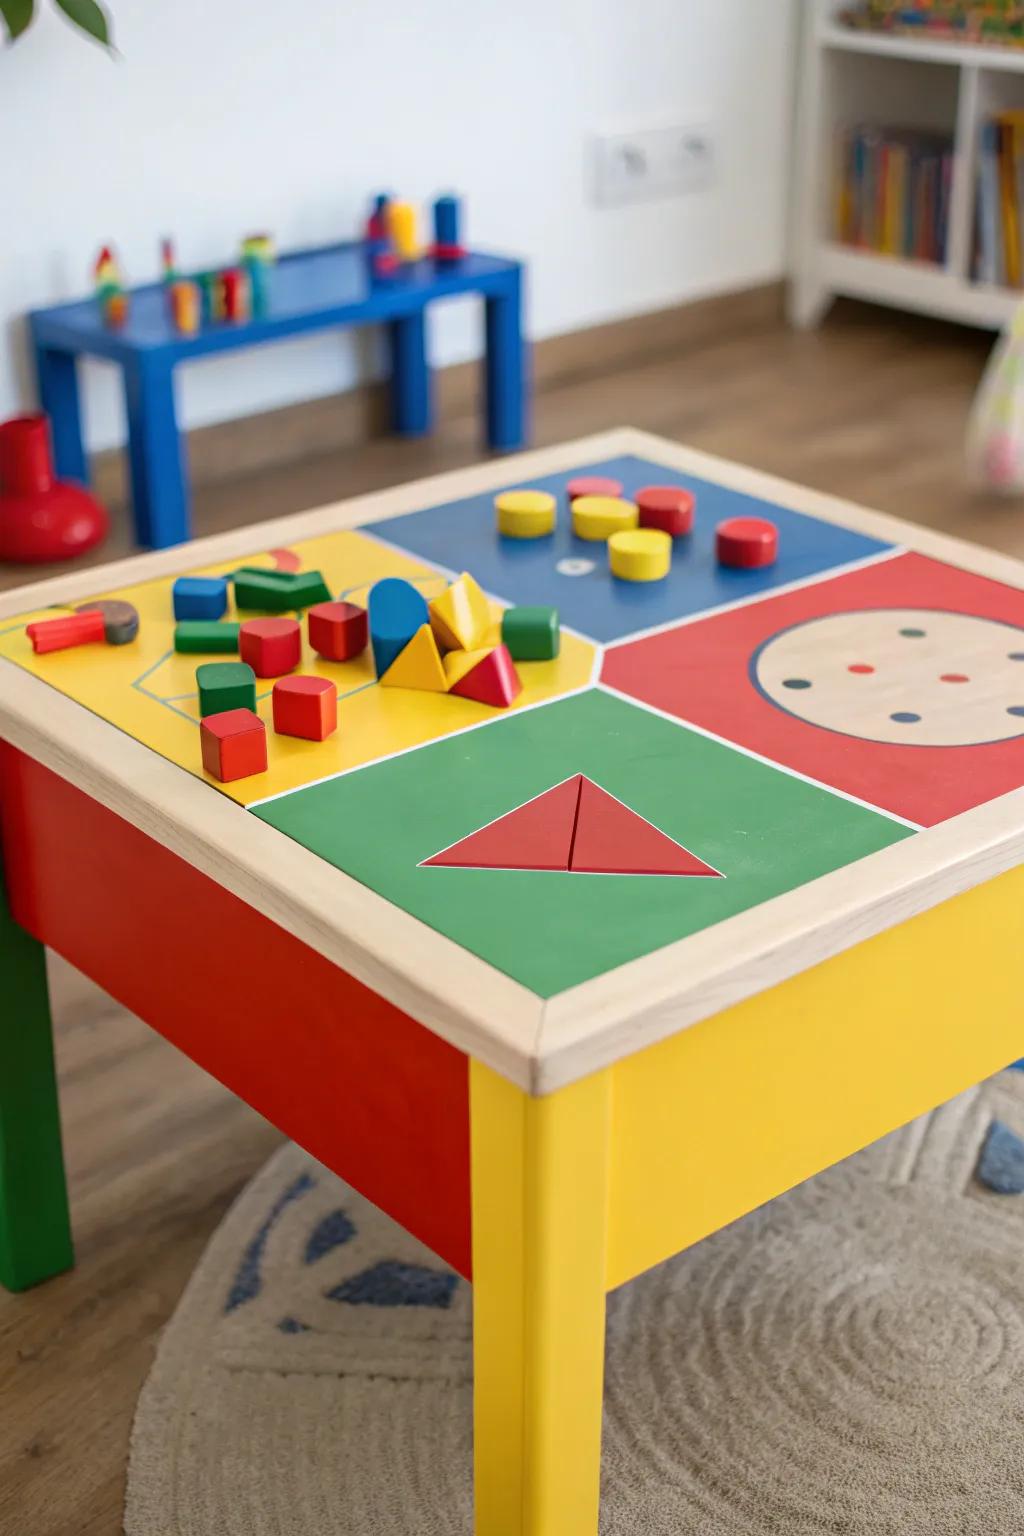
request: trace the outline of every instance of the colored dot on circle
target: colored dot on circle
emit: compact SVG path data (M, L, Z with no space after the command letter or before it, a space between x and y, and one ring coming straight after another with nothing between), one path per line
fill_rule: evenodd
M809 680L800 678L792 678L783 680L783 687L790 689L806 689L811 687L811 683Z
M863 675L873 674L875 669L872 665L866 664L851 664L848 668L849 672L854 674Z
M899 711L890 715L891 720L898 723L915 723L920 721L921 717L919 714L906 711Z
M968 675L956 673L949 673L940 675L940 681L951 683L965 683L969 681Z
M1014 716L1024 716L1024 706L1009 706L1006 712Z
M900 629L899 634L904 637L914 638L925 637L926 631L919 628L909 627Z

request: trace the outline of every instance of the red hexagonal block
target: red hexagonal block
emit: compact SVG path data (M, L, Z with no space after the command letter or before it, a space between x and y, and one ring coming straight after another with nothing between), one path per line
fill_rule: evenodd
M279 734L320 741L333 733L337 725L337 691L335 685L327 678L303 675L281 679L275 683L272 694L274 728Z
M263 721L249 709L239 708L207 716L201 721L200 728L202 759L205 770L221 782L228 782L265 771L268 765L266 729Z
M308 634L311 647L323 658L338 661L348 660L361 653L368 643L368 615L365 609L344 601L332 601L314 605L308 611Z
M248 619L241 624L239 632L239 649L241 660L251 666L256 676L261 678L278 677L293 670L301 660L301 627L298 620L284 617Z

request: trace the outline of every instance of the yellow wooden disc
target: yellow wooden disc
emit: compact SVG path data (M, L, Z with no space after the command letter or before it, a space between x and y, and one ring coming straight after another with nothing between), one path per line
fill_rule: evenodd
M572 504L572 516L574 533L580 538L591 541L605 541L611 535L624 530L635 529L638 522L638 509L633 502L620 498L605 496L583 496L575 499Z
M658 529L636 528L614 533L608 539L609 560L612 573L619 578L632 581L654 581L664 578L669 572L672 556L672 540L669 534Z
M523 539L535 538L547 535L554 531L556 520L556 500L554 496L544 491L525 489L500 493L495 499L495 506L498 531L504 536Z

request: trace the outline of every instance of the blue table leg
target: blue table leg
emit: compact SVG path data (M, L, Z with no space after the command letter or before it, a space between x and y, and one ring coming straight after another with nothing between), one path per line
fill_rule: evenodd
M173 368L171 363L142 355L125 363L124 373L130 473L137 542L144 547L163 548L190 538L188 495L186 485L185 452L176 421Z
M490 447L501 450L519 448L525 440L525 361L521 322L522 300L520 274L514 271L510 276L504 293L487 297L485 304L486 355L485 368L487 437Z
M34 354L40 407L50 418L55 470L58 477L87 485L89 478L89 471L83 440L80 402L75 357L73 353L55 350L34 342Z
M420 436L430 431L433 423L432 390L426 343L426 307L390 322L392 423L395 431L407 436Z

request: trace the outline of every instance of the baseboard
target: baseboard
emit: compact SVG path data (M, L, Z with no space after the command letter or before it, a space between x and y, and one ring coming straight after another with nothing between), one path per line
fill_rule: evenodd
M783 315L784 286L781 280L539 340L531 349L535 393L675 351L692 349L740 333L748 333L779 322ZM382 383L366 383L339 394L193 430L187 435L191 483L202 486L360 444L388 432L388 395ZM437 410L441 419L454 419L477 410L480 385L480 365L474 361L439 369L436 374ZM121 506L125 500L125 462L121 450L108 450L93 456L92 469L97 496L110 507Z

